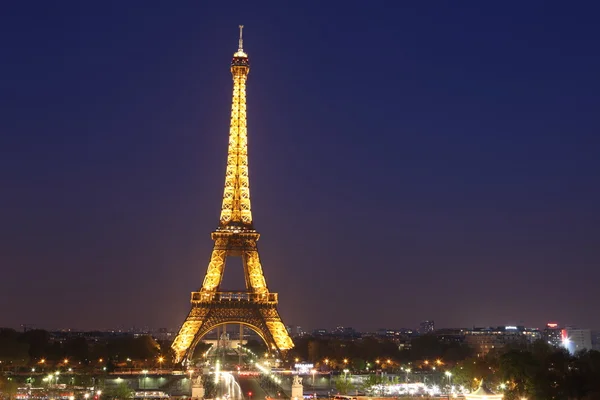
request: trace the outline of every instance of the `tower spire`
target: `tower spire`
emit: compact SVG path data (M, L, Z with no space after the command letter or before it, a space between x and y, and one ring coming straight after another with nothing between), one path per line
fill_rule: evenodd
M239 46L238 50L239 52L243 52L243 25L239 25L239 31L240 29L239 38Z
M242 33L243 25L240 26L239 50L234 54L231 66L233 82L232 104L229 134L229 142L224 191L219 228L234 227L243 227L252 229L252 222L248 168L247 137L246 106L246 82L249 71L249 61L248 56L242 49L243 44Z

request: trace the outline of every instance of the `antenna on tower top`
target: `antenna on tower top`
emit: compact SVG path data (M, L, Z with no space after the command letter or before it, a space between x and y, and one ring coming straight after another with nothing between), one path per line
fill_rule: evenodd
M244 27L243 25L239 25L240 32L239 39L239 47L238 51L242 52L243 50L243 36L242 38L243 28Z

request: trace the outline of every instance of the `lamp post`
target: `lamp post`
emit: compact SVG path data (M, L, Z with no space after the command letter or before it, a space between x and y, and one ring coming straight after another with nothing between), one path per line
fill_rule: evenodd
M450 395L452 387L452 373L449 371L445 371L445 375L448 377L449 383L448 394L448 398L450 398Z
M311 370L312 378L312 385L314 388L315 382L315 376L316 370L314 369Z
M343 371L344 373L345 380L347 383L347 374L349 371L348 369L344 369Z

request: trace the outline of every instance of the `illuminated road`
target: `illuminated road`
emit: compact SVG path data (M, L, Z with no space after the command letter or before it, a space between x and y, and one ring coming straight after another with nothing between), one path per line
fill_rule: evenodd
M227 372L219 372L218 375L218 382L216 386L216 391L215 396L217 399L244 400L241 388L231 373Z
M259 380L255 377L249 376L239 376L239 382L243 392L247 400L265 400L268 394L265 391L259 384ZM250 392L253 395L249 395Z

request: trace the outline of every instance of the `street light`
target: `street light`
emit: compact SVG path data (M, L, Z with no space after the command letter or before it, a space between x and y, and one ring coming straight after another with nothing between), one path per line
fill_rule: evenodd
M343 372L344 372L345 380L346 382L347 380L347 374L349 371L348 369L344 369Z
M312 386L316 385L315 384L315 376L316 370L314 369L311 370L312 378Z
M445 371L445 374L448 378L449 382L449 386L448 393L452 392L451 391L452 383L452 373L449 371Z

